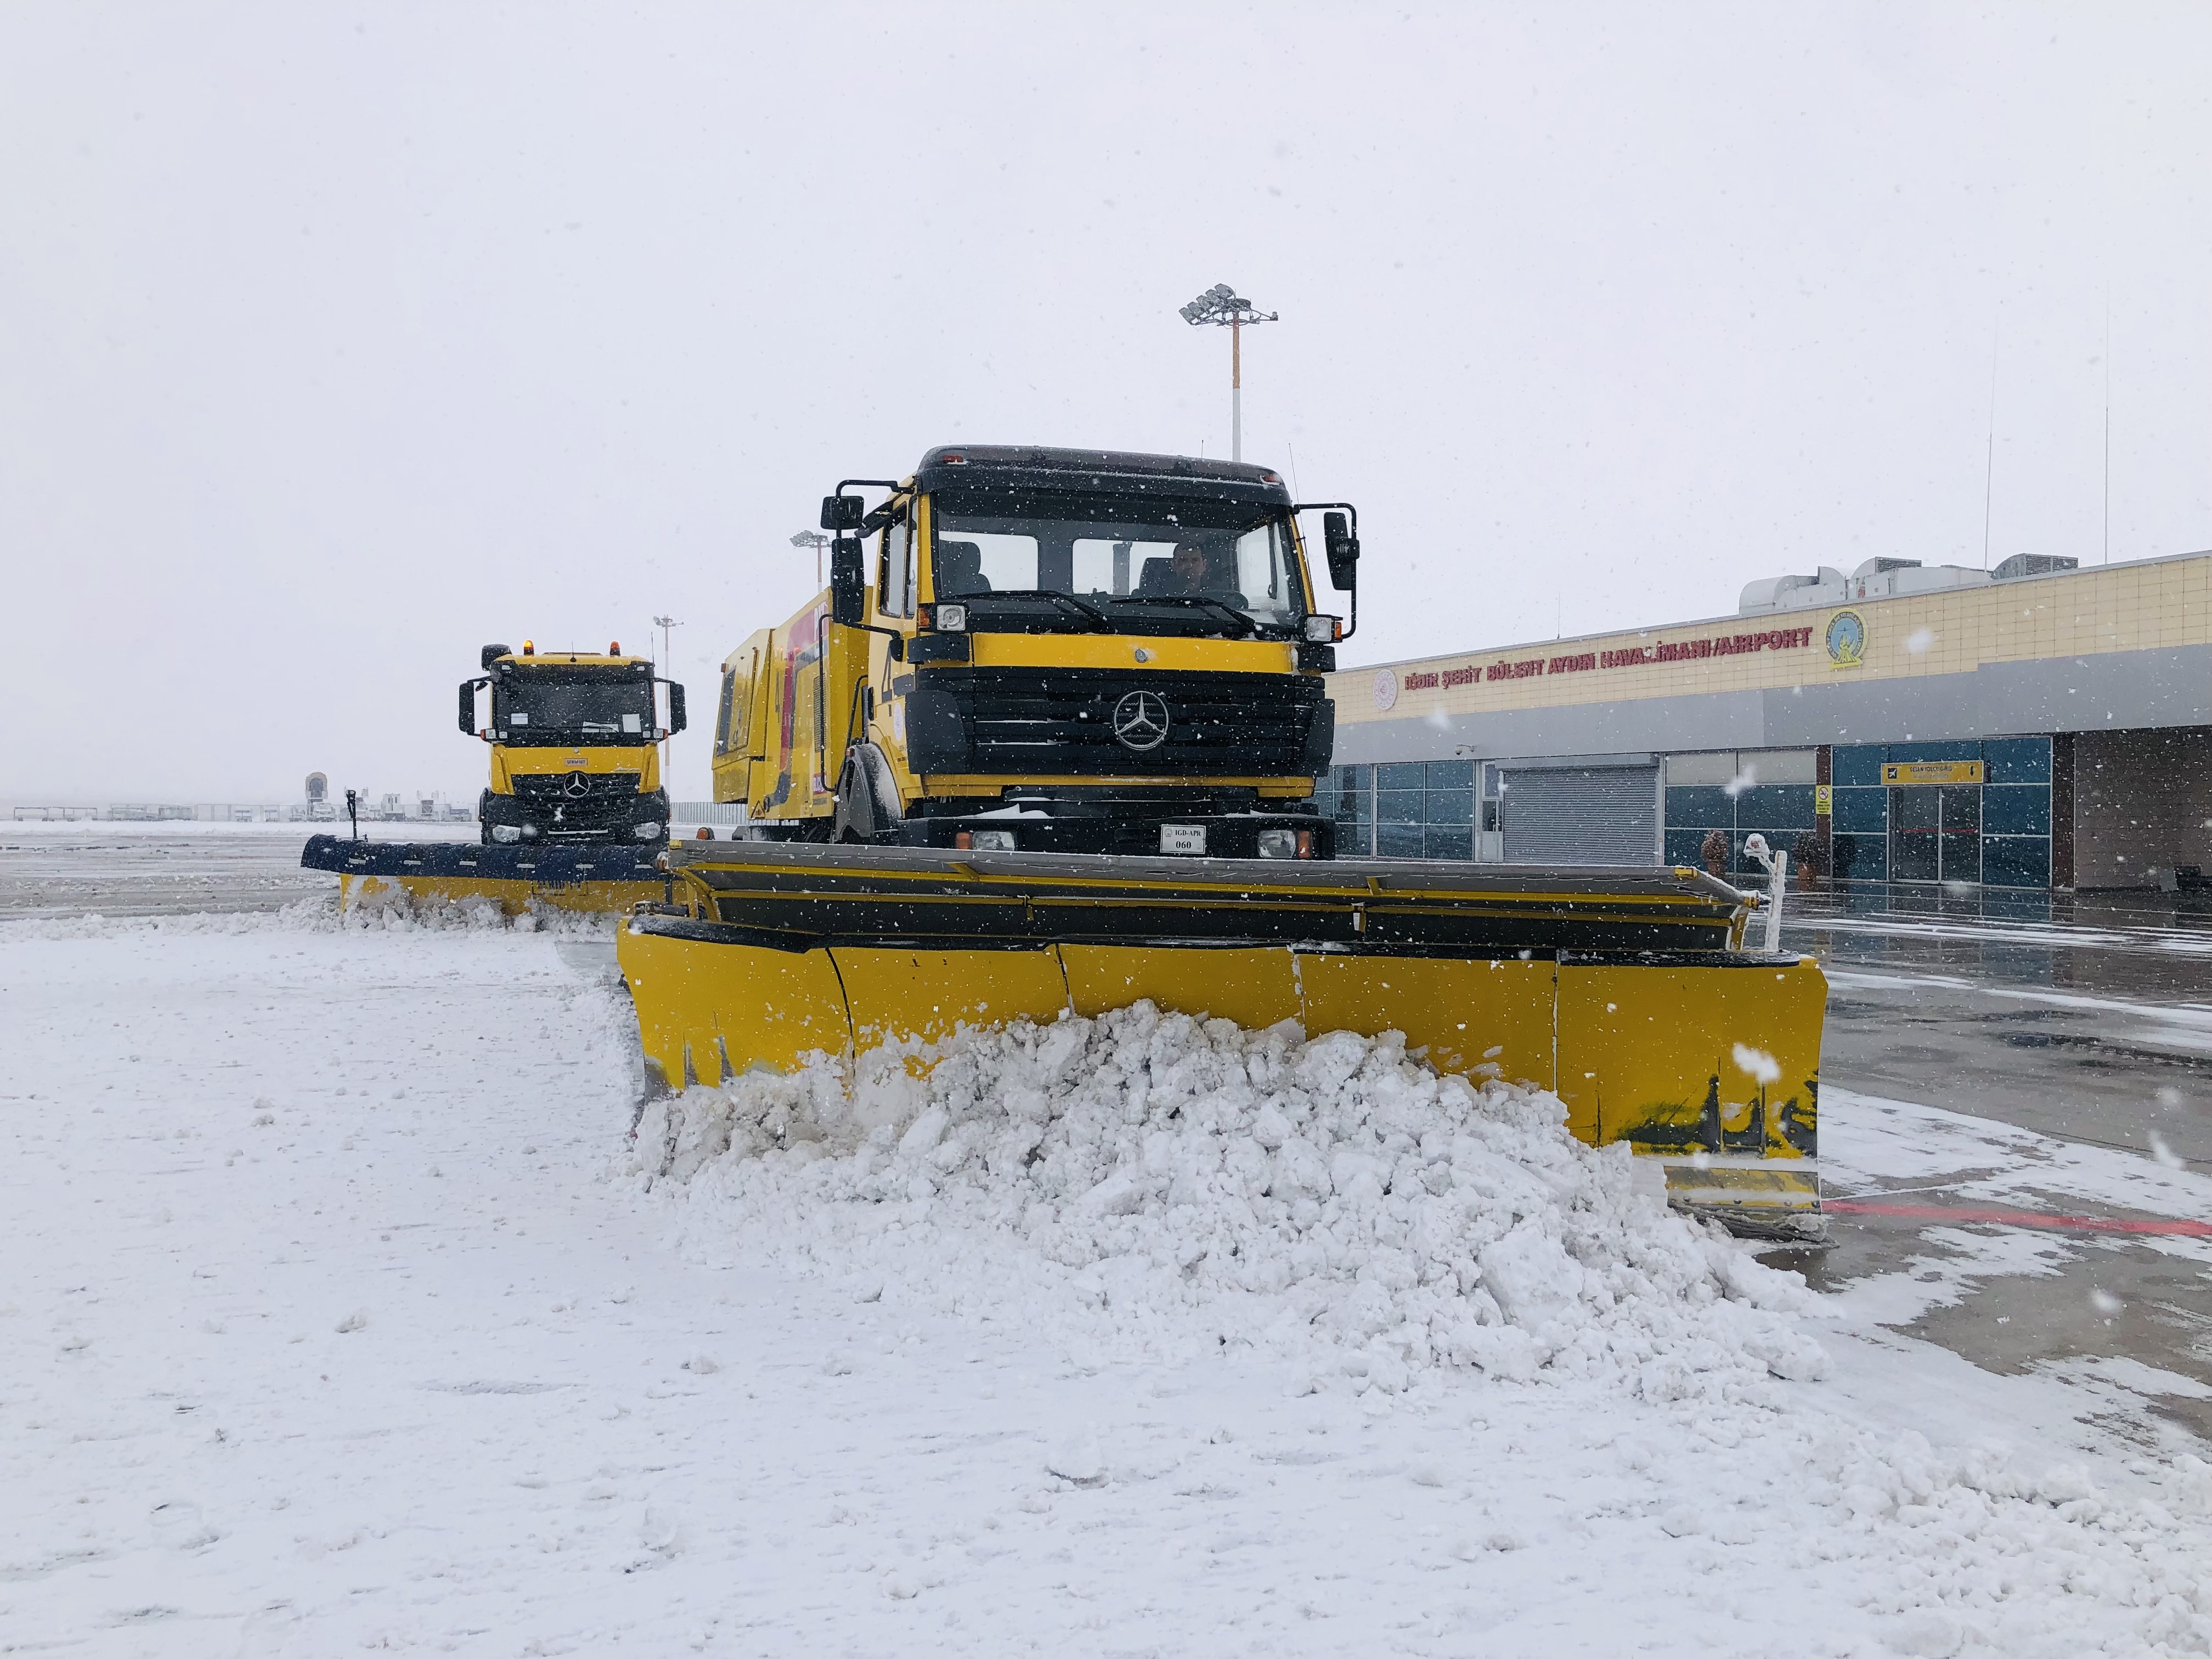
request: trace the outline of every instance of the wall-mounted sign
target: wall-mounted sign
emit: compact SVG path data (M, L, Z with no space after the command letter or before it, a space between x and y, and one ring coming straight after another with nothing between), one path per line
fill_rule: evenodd
M1889 763L1882 766L1882 781L1885 785L1899 786L1956 784L1980 785L1985 781L1983 761L1954 761Z
M1808 648L1817 631L1809 625L1665 641L1616 649L1577 651L1486 662L1461 662L1449 666L1409 668L1401 673L1388 668L1376 671L1372 678L1372 702L1378 712L1392 711L1402 694L1451 690L1480 684L1657 665L1701 665L1735 656Z
M1834 613L1828 621L1824 634L1824 644L1833 668L1856 668L1863 664L1867 640L1867 628L1863 619L1856 611L1844 610Z
M1832 790L1831 785L1815 785L1814 809L1816 816L1832 816Z

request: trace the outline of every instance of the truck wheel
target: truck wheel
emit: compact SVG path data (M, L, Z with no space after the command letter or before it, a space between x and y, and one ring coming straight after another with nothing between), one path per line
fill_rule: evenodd
M849 749L841 773L830 840L842 844L861 844L891 840L903 812L888 762L876 745L864 743Z

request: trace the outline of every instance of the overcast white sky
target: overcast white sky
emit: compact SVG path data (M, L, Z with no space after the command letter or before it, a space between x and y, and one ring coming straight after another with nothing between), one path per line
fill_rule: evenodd
M654 612L677 615L676 667L705 713L720 655L806 596L813 561L787 545L840 476L895 476L946 440L1225 451L1228 340L1175 315L1198 289L1226 280L1284 319L1248 339L1246 455L1291 468L1303 495L1362 504L1366 585L1350 664L1726 612L1750 578L1881 554L1980 564L1994 346L1994 550L2101 556L2106 310L2112 342L2112 556L2145 557L2212 546L2211 9L2196 7L1544 7L114 5L15 3L0 12L0 554L7 622L0 800L293 799L310 768L369 790L480 787L483 750L453 729L453 690L485 641L642 645ZM678 742L677 795L709 794L703 733Z

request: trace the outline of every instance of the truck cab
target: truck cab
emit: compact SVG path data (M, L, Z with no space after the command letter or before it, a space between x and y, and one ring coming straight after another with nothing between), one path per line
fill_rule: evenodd
M617 641L604 654L578 651L539 652L527 641L519 653L502 643L482 647L483 676L461 683L459 690L459 727L489 744L489 781L478 801L482 839L488 845L664 842L669 832L670 808L656 745L686 726L684 687L655 676L651 660L622 653ZM666 686L666 721L659 716L657 687ZM489 692L488 719L479 715L479 693Z
M1331 857L1334 824L1314 810L1313 782L1330 764L1334 716L1322 678L1346 629L1319 606L1295 505L1279 475L1265 467L1189 457L950 445L932 450L907 479L848 482L824 502L823 525L836 533L830 587L782 626L757 634L727 659L714 757L717 799L744 801L753 836L991 849L1298 858ZM1358 550L1349 507L1328 515L1334 585L1349 592ZM889 492L872 509L852 484Z

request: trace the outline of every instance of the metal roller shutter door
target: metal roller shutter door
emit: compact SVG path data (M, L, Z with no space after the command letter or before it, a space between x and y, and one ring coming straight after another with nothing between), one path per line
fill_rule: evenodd
M1657 858L1657 769L1655 766L1507 770L1502 817L1504 857L1509 863L1651 865Z

